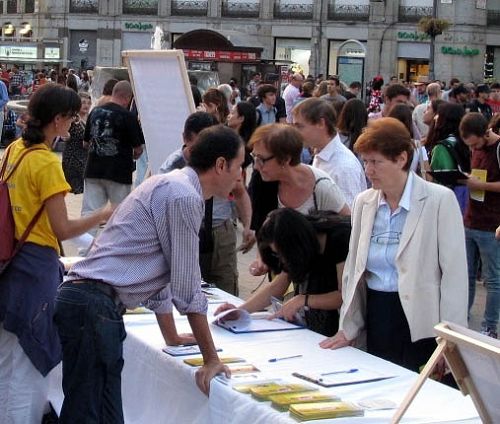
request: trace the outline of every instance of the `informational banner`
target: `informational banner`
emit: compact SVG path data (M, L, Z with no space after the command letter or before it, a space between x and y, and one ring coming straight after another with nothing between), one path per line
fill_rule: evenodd
M250 61L259 61L260 59L256 53L252 52L225 51L209 50L203 50L183 49L184 54L186 59L222 61L227 61L234 62L243 61L247 62Z
M60 59L60 48L58 47L45 47L44 52L44 58L47 59Z
M37 59L37 46L0 46L0 58L9 58L32 59Z

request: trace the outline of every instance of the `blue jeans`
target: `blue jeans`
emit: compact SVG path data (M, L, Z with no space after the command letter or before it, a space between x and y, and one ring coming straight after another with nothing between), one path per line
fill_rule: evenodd
M500 299L500 242L494 238L496 233L465 228L466 244L468 268L469 286L469 312L474 302L476 281L480 257L482 264L482 271L485 279L485 283L487 290L486 307L485 308L483 326L496 331L499 317Z
M60 416L59 423L101 423L112 424L124 422L122 407L121 388L121 373L123 366L123 344L126 334L121 314L111 298L90 284L81 283L62 286L56 299L55 321L57 325L63 352L63 391L65 396Z

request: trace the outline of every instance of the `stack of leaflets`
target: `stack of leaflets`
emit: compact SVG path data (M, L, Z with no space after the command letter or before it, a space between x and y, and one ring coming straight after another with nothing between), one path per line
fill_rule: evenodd
M273 385L282 384L282 380L262 380L258 381L251 381L239 382L235 384L231 384L233 389L240 393L249 394L251 389L253 388L267 386L272 384Z
M192 344L194 345L187 345L167 346L161 350L166 353L172 356L185 356L199 354L201 353L199 346L196 344ZM217 353L223 350L219 348L216 348Z
M250 388L250 392L254 398L260 401L267 401L271 395L297 393L313 391L317 391L317 389L306 385L300 384L293 384L287 383L283 384L277 383L269 383L261 386L257 386Z
M295 404L310 403L327 402L340 401L339 397L327 393L317 392L300 392L298 393L273 395L269 396L269 400L272 402L272 406L280 411L288 411L291 404Z
M289 406L290 415L295 418L301 421L336 418L343 417L348 417L363 416L364 412L362 408L352 403L348 402L335 401L333 402L325 402L311 403L293 404Z
M184 359L184 363L191 366L196 367L203 366L204 362L203 357L194 357L196 358L192 358ZM241 362L245 362L245 359L237 357L225 357L221 356L220 358L219 356L220 361L224 364L236 363Z

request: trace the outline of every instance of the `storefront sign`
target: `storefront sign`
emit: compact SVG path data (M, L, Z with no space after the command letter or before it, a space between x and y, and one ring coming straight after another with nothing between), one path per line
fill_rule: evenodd
M10 58L31 59L37 59L37 47L23 46L0 46L0 58Z
M80 52L85 53L83 52L87 52L89 45L89 44L88 40L84 39L81 39L78 44Z
M44 52L44 58L47 59L60 59L60 48L58 47L45 47Z
M416 32L418 31L413 32L399 31L398 30L397 37L400 40L405 40L422 41L426 41L430 40L430 36L428 34L421 32Z
M207 51L201 50L183 49L184 54L186 59L204 60L223 61L237 62L240 61L258 61L259 59L256 53L250 52L224 51Z
M130 29L134 30L145 31L153 30L153 24L149 23L137 22L126 22L124 23L125 29L130 30Z
M475 56L480 54L480 50L476 48L470 48L466 46L462 48L456 48L449 46L443 46L441 49L441 53L444 54L456 55L471 56Z

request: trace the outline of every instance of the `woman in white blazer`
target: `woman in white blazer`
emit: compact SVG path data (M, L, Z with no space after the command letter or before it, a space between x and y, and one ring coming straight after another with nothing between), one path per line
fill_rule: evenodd
M416 371L426 363L436 346L433 326L442 321L451 321L465 326L467 322L467 271L463 223L459 207L453 192L447 188L425 181L409 170L414 147L407 128L394 118L383 118L370 123L355 145L355 150L363 159L366 175L372 183L372 188L360 194L354 202L352 214L352 230L348 255L344 269L342 289L343 304L341 308L339 331L336 335L321 342L321 347L333 349L354 344L363 345L365 333L367 352Z

